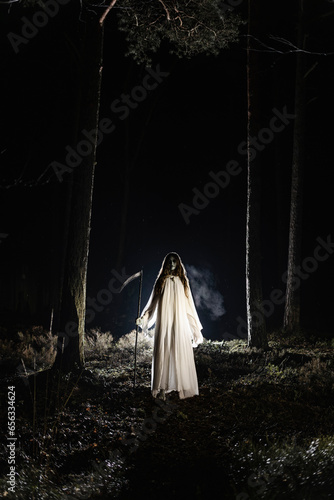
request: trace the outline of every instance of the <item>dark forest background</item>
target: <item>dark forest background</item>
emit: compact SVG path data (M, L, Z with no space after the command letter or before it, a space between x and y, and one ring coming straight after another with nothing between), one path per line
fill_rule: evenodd
M224 298L225 314L213 320L206 308L198 307L206 338L222 339L225 335L238 336L238 317L246 318L245 291L246 156L238 152L239 145L246 140L247 112L246 67L247 26L242 24L239 40L216 56L199 55L190 59L171 56L167 43L154 55L150 66L169 74L123 121L110 108L112 103L141 83L146 73L145 64L139 64L127 55L126 34L118 30L118 17L123 2L117 2L105 22L102 87L100 101L100 118L111 118L116 126L115 131L105 135L97 151L87 285L87 296L93 298L109 284L113 269L128 276L144 268L143 306L147 300L163 258L170 251L177 251L186 265L210 274L209 289L216 291ZM48 328L58 291L66 210L65 188L71 174L65 173L61 184L50 164L54 161L65 163L66 147L72 140L78 101L78 79L75 50L69 50L81 26L79 1L60 5L59 13L15 53L8 37L9 32L21 34L23 16L30 20L35 10L19 3L1 4L1 113L0 158L1 162L0 325L9 331L23 326L38 325ZM334 6L327 0L305 1L306 23L306 126L302 247L301 259L312 256L319 236L326 240L333 227L333 68L334 40L333 34ZM282 276L287 266L293 126L291 122L260 152L262 167L262 242L263 298L267 299L274 288L283 289ZM262 1L259 10L262 37L252 45L259 51L261 90L261 127L267 127L275 109L294 113L296 55L297 2ZM331 256L301 282L302 312L302 327L320 336L331 334L333 264ZM99 327L119 336L132 330L136 314L138 285L134 282L95 315L88 327ZM180 202L191 206L195 187L201 192L210 180L209 172L223 170L229 160L237 160L243 171L186 224L179 209ZM267 319L268 329L280 328L283 316L283 304ZM233 10L247 21L247 5L245 0ZM92 6L97 13L102 7Z
M0 338L1 414L4 446L0 447L0 488L4 496L19 498L161 499L196 498L315 500L333 498L333 333L332 322L334 266L333 175L334 2L327 0L119 0L104 4L86 0L0 1L0 125ZM150 388L154 334L134 330L140 280L135 279L118 294L121 285L129 276L143 269L142 308L147 301L165 254L176 250L185 264L206 340L194 350L200 395L183 400L174 390L165 399L152 398ZM96 154L87 139L101 123L114 129L99 139ZM68 163L84 139L90 151L71 172ZM212 178L222 177L233 161L239 171L219 190ZM293 192L295 203L291 203L291 187L303 178L303 184ZM247 138L257 155L250 160ZM302 219L297 215L302 198ZM286 271L292 279L286 288ZM45 8L58 11L47 16Z

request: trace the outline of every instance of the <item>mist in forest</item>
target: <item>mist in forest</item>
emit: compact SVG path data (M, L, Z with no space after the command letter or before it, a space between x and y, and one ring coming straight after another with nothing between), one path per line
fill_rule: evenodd
M205 311L209 314L210 319L214 321L222 317L225 313L224 300L223 296L217 287L216 280L212 272L206 268L199 268L191 265L186 267L189 281L196 307Z

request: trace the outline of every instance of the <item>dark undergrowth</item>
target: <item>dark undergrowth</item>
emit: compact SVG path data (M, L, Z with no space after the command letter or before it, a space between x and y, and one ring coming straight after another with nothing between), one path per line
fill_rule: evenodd
M180 401L176 393L169 394L166 401L154 400L150 392L150 378L152 339L139 336L136 388L133 379L134 331L116 342L108 332L92 331L87 336L85 369L62 376L47 367L54 359L55 345L46 332L33 330L21 333L12 341L1 341L1 428L3 432L0 465L3 475L0 480L0 495L7 498L24 499L166 499L296 499L315 500L333 498L334 478L334 367L331 342L306 341L301 337L282 340L277 334L270 337L269 350L248 349L244 341L206 342L194 350L201 395ZM9 448L7 416L8 387L13 387L15 394L15 450ZM15 494L10 489L10 458L15 460Z

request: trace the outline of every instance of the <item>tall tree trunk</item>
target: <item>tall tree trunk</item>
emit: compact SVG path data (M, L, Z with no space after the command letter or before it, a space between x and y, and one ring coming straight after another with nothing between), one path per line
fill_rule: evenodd
M81 154L82 160L70 175L71 188L68 218L68 236L60 312L60 322L58 334L58 349L55 366L61 365L63 371L69 371L74 368L84 366L84 345L86 302L86 285L93 189L96 158L97 135L102 67L103 27L96 16L92 17L90 13L86 13L86 19L81 20L81 26L85 31L82 36L81 57L81 103L78 140L74 147L79 153L79 145L82 140L86 142ZM82 134L83 129L89 133L90 138Z
M301 278L297 274L298 266L300 265L301 257L302 225L302 193L303 171L305 143L305 93L304 70L304 55L301 51L296 53L295 102L295 112L292 165L291 190L290 215L289 236L286 298L284 316L284 331L290 333L300 329L300 282ZM299 0L298 37L298 46L303 48L304 44L303 7L304 0Z
M249 0L248 7L249 11L248 16L247 76L248 120L247 132L248 146L248 155L247 159L248 169L247 194L246 241L246 295L248 338L248 346L266 348L268 344L264 316L258 308L262 301L261 243L261 164L258 151L254 156L254 151L251 147L251 137L257 136L260 129L260 88L259 65L259 52L252 51L253 45L252 36L257 37L261 15L259 0Z

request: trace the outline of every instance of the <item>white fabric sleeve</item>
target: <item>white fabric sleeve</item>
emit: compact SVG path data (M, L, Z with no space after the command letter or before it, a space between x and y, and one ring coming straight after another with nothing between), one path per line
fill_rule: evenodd
M192 331L193 339L193 347L197 347L201 343L203 342L203 336L201 332L203 328L198 316L192 295L189 285L188 289L187 306L187 314L189 323Z
M159 297L158 295L154 296L154 287L153 290L147 303L142 312L141 317L143 321L141 326L142 330L146 335L149 327L150 328L155 324L157 312L157 306L159 301Z

